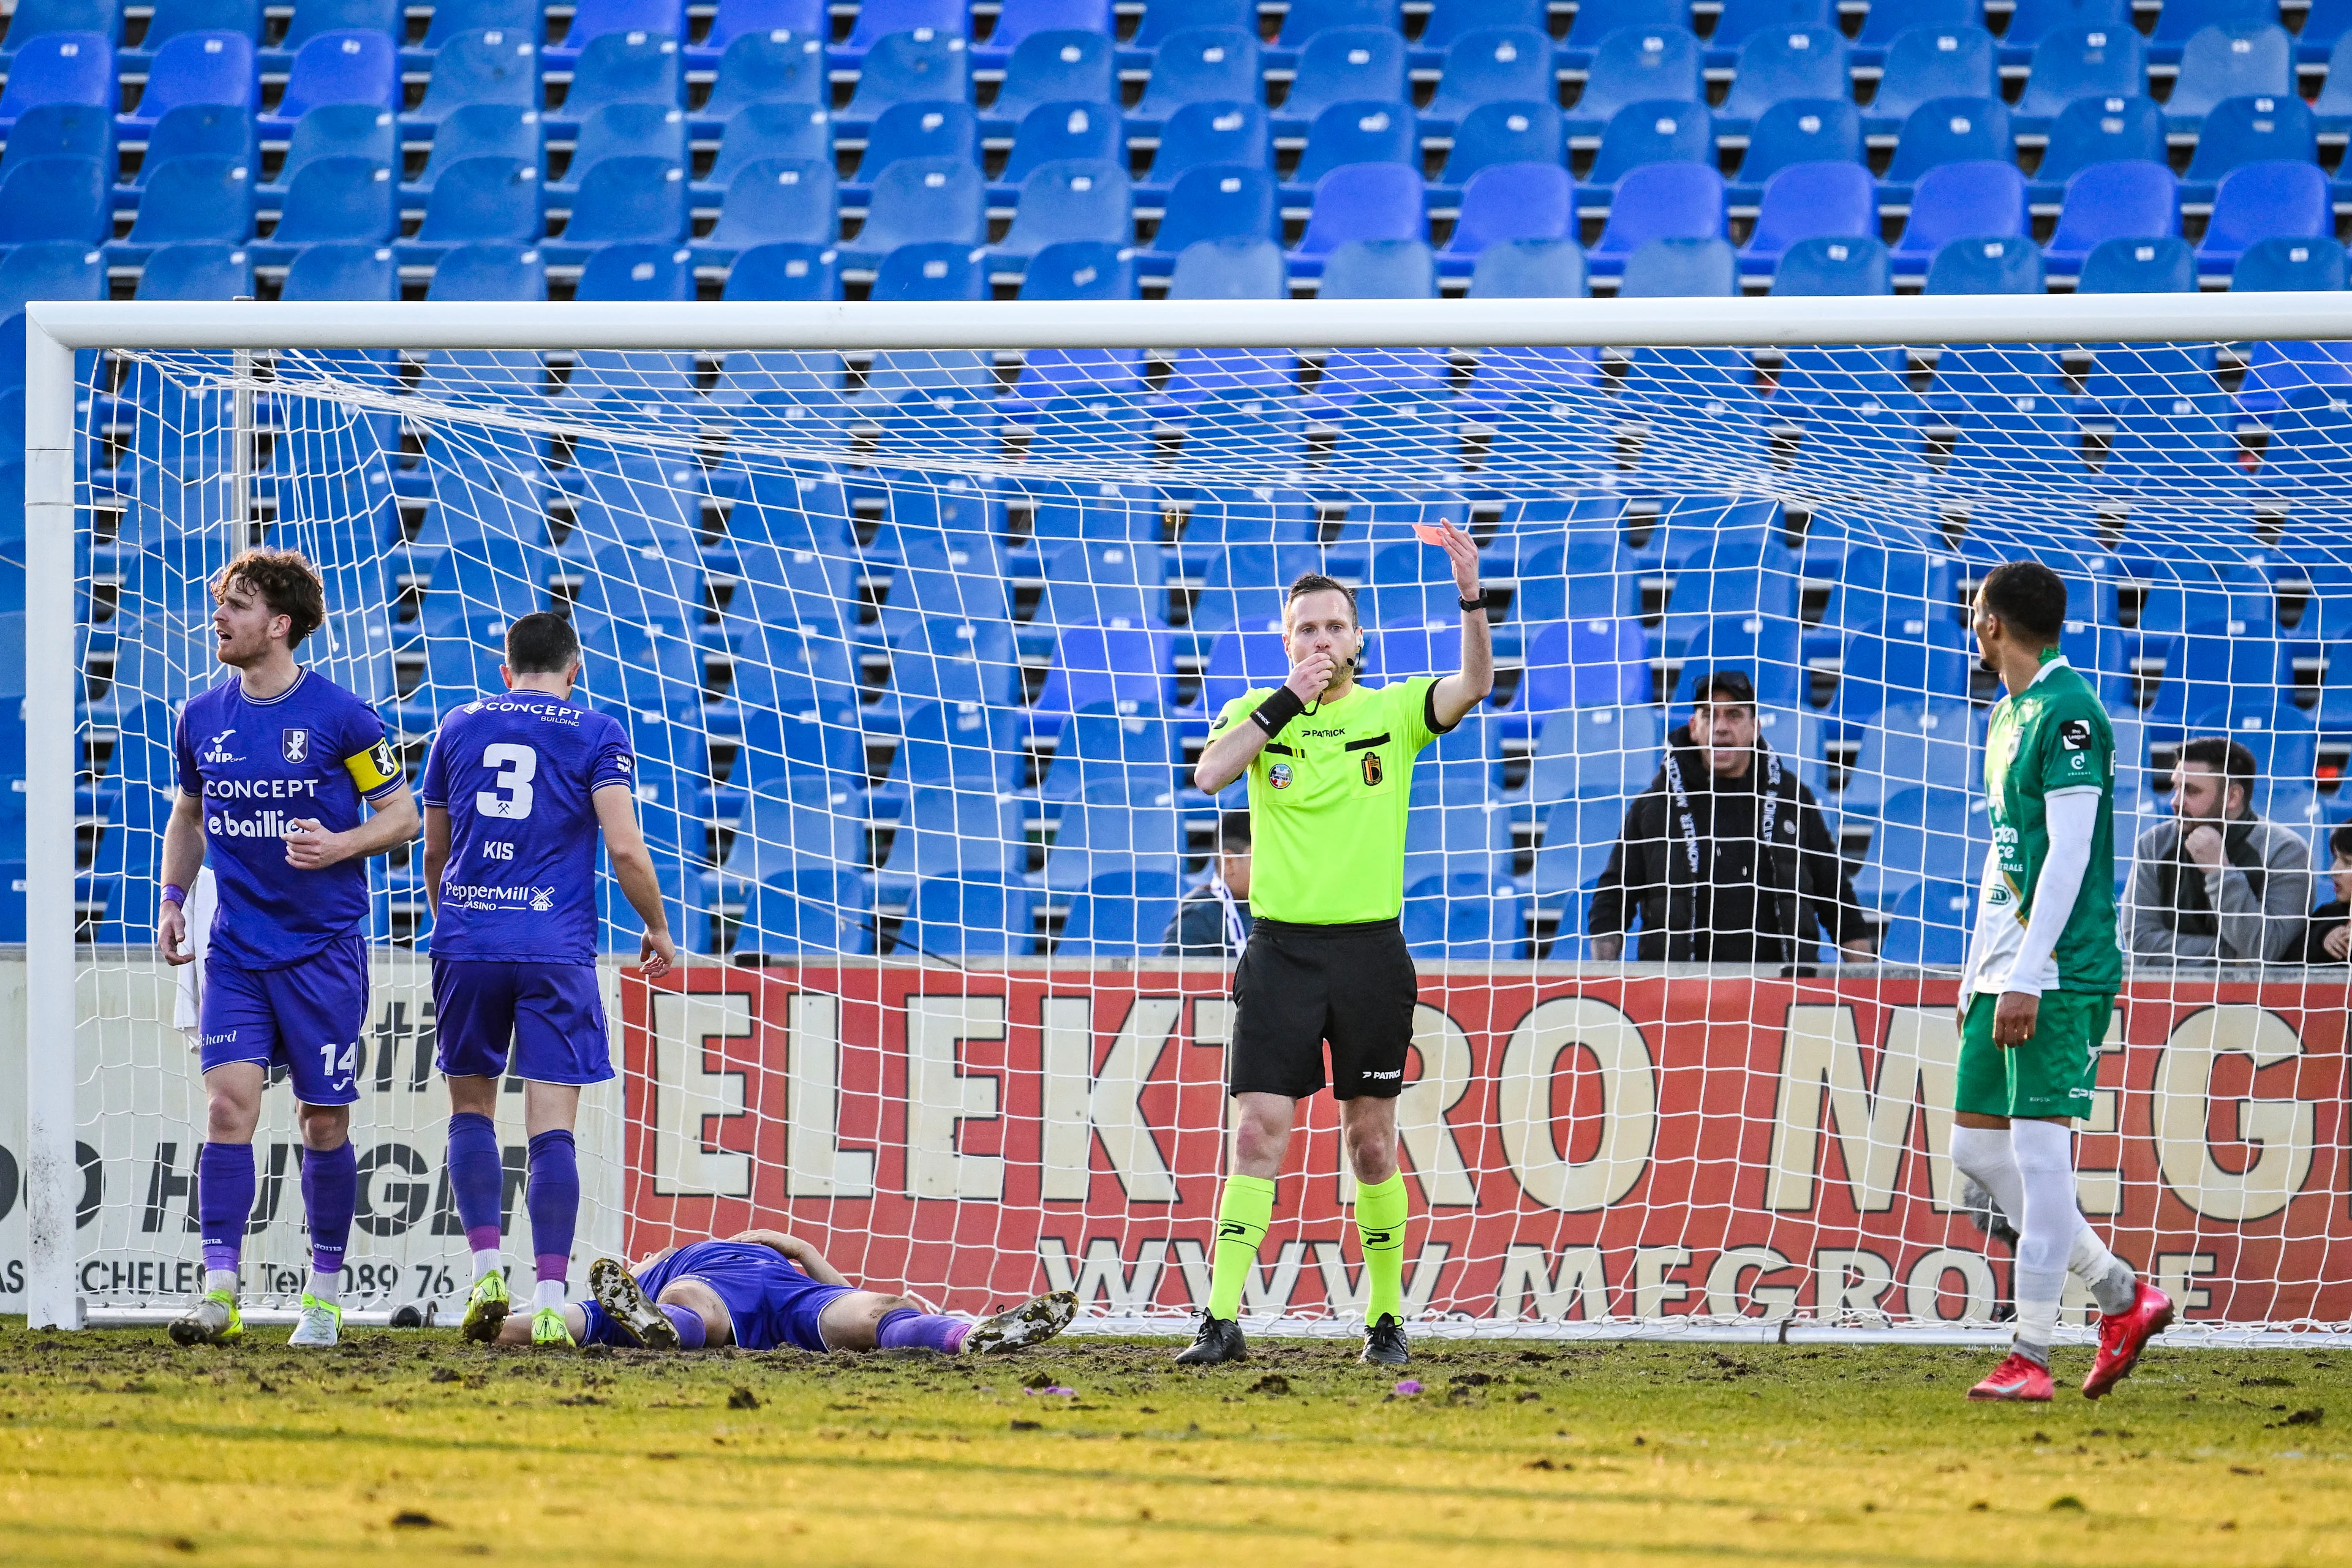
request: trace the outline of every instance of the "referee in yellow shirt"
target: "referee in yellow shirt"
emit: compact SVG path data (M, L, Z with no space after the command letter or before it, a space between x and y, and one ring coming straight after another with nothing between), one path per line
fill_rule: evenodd
M1407 1195L1397 1168L1395 1108L1412 1031L1418 980L1401 931L1406 821L1414 759L1433 738L1453 729L1492 689L1492 649L1473 540L1448 525L1442 535L1459 593L1464 629L1460 671L1368 689L1354 679L1363 638L1351 590L1327 576L1305 574L1290 586L1284 613L1290 679L1234 699L1219 713L1193 776L1213 795L1246 773L1253 833L1252 927L1233 981L1237 1012L1229 1057L1229 1091L1236 1103L1230 1166L1220 1202L1211 1298L1193 1344L1177 1358L1186 1364L1218 1364L1247 1354L1235 1315L1267 1225L1297 1102L1326 1087L1323 1046L1329 1044L1330 1087L1341 1108L1344 1143L1359 1185L1355 1212L1369 1279L1365 1362L1405 1363L1402 1279Z

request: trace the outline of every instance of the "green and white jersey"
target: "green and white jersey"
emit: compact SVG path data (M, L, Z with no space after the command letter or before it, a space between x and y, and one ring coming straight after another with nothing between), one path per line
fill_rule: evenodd
M1344 924L1396 919L1402 912L1406 820L1414 761L1438 732L1431 725L1431 694L1436 677L1418 677L1375 689L1359 686L1292 719L1253 759L1247 774L1253 839L1250 905L1253 915L1297 924ZM1212 725L1212 738L1247 718L1276 689L1255 689L1226 703Z
M2006 989L2032 915L2033 894L2049 853L2047 802L2079 792L2097 795L2098 807L2089 860L2074 904L2041 979L2042 989L2112 994L2121 985L2121 964L2114 890L2114 826L2115 739L2110 721L2090 685L2061 656L2053 654L2023 692L2007 695L1992 710L1986 744L1985 784L1994 841L1986 867L1971 947L1975 990L1998 994Z

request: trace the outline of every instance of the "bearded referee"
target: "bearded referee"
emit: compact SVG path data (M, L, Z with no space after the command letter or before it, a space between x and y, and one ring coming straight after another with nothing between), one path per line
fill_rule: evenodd
M1219 1206L1211 1295L1194 1342L1176 1359L1186 1364L1222 1364L1247 1354L1236 1311L1275 1206L1276 1185L1299 1101L1326 1087L1324 1045L1329 1045L1329 1086L1340 1106L1344 1145L1358 1184L1356 1215L1369 1288L1363 1361L1393 1365L1407 1362L1401 1281L1408 1197L1397 1166L1396 1110L1417 995L1417 976L1400 929L1407 814L1415 757L1484 700L1492 687L1492 652L1474 541L1451 526L1433 531L1449 556L1463 616L1461 669L1443 678L1422 676L1370 689L1354 679L1363 639L1352 591L1325 575L1302 574L1287 591L1284 626L1291 674L1284 686L1251 690L1223 705L1195 771L1196 784L1212 795L1246 773L1253 831L1252 927L1233 979L1236 1015L1227 1065L1235 1113L1230 1163Z

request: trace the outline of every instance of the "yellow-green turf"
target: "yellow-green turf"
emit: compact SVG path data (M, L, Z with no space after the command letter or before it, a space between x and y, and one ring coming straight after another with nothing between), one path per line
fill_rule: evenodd
M1246 1364L1192 1373L1170 1364L1176 1342L1063 1341L1029 1355L962 1362L903 1352L877 1356L488 1350L443 1332L351 1331L339 1351L296 1353L266 1331L231 1347L178 1351L159 1332L29 1333L0 1325L0 1561L12 1564L205 1560L286 1565L489 1554L536 1563L1051 1564L1211 1563L1486 1564L1511 1563L1966 1564L2272 1564L2352 1558L2352 1353L2156 1352L2114 1397L2095 1405L2066 1391L2052 1407L1969 1406L1960 1394L1995 1358L1955 1348L1422 1343L1409 1373L1424 1391L1398 1396L1399 1373L1356 1365L1345 1342L1261 1341ZM2062 1390L2089 1358L2061 1352Z

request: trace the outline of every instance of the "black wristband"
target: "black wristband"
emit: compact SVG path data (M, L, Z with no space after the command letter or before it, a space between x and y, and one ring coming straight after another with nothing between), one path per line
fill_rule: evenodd
M1286 685L1277 689L1249 715L1269 739L1276 737L1287 723L1304 710L1305 702Z
M1486 607L1486 600L1483 592L1477 597L1458 599L1458 607L1465 612L1483 610Z

